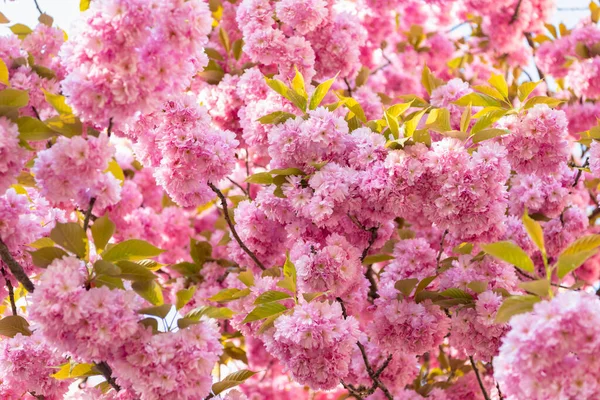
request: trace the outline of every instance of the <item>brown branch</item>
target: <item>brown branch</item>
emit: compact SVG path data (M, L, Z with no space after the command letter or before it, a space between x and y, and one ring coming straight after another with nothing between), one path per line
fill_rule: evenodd
M220 200L223 209L224 217L229 227L231 232L238 244L244 251L255 263L262 271L266 269L259 259L257 257L243 242L239 236L230 218L226 199L222 192L212 183L208 182L208 186L216 193Z
M518 19L519 11L521 6L522 0L519 0L515 9L515 11L509 23L509 25L512 25Z
M34 291L34 286L30 279L24 271L22 266L12 257L8 248L4 242L0 238L0 256L4 262L8 267L12 274L23 286L30 293Z
M109 120L109 123L107 129L107 136L110 137L112 132L113 124L113 119L112 116Z
M90 217L91 217L93 208L97 198L93 197L90 200L89 206L87 210L86 211L83 226L84 231L87 231L87 229L89 225Z
M9 297L12 311L12 315L17 315L17 309L15 300L13 287L12 284L5 271L4 268L0 268L0 270L5 280L6 285L9 293Z
M234 185L237 187L249 198L249 194L244 187L230 178L228 177L227 179Z
M487 393L477 367L476 366L474 360L472 356L468 356L472 367L475 373L481 390L483 394L485 400L490 400L490 398Z
M530 47L534 50L535 50L535 44L532 37L531 33L527 32L524 33L524 34ZM540 69L537 64L538 63L534 63L540 79L545 79L545 75L544 74Z
M578 183L582 175L583 169L587 167L589 163L589 158L585 160L584 164L580 167L579 168L574 182L572 186L573 187L575 187Z
M108 363L104 361L103 361L99 363L95 363L95 365L99 372L103 375L106 380L117 392L121 390L121 388L116 382L113 376L112 375L112 370Z
M377 388L381 389L384 394L388 400L394 400L388 388L383 384L379 378L384 369L388 366L392 357L391 353L386 359L380 368L375 372L368 359L364 345L359 341L357 341L357 345L361 353L367 372L373 383L373 386L367 390L366 395L367 396L373 393ZM343 318L345 319L348 317L344 302L340 297L337 297L336 300L341 306ZM353 389L351 385L347 385L351 388L356 392L359 390ZM347 388L347 386L342 382L343 386Z
M37 0L34 0L35 5L37 9L40 14L40 15L44 14L40 8L38 3Z
M351 86L348 81L347 78L344 78L344 81L347 87L348 93L350 98L351 96L352 98L352 90Z
M448 230L446 229L443 233L440 242L440 248L436 258L437 266L439 269L440 259L441 261L441 256L443 252L443 248L446 235L448 234Z

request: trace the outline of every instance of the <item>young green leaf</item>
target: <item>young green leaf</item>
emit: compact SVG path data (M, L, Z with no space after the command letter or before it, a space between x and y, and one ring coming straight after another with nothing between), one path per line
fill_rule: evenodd
M98 253L102 252L108 243L115 231L115 224L109 219L107 215L105 215L97 219L96 219L91 227L92 237L93 235L94 244Z
M137 293L143 298L148 301L152 304L157 306L163 304L164 300L163 296L162 289L154 280L145 280L141 281L136 281L132 283L132 289Z
M1 58L0 60L0 83L10 87L9 78L9 72L7 67L5 63Z
M542 253L545 254L545 249L543 231L541 226L538 222L534 220L528 215L526 209L522 218L523 224L528 234L531 239Z
M527 272L534 272L534 263L526 252L514 243L507 241L502 241L484 245L482 245L482 249L488 254L503 261L507 262Z
M250 290L248 289L227 288L220 291L208 299L211 301L223 303L239 299L246 296L250 294Z
M122 260L117 263L118 268L122 271L119 277L126 280L135 281L147 281L156 279L156 275L151 271L143 266L130 261Z
M176 309L178 310L185 306L193 297L196 291L196 286L191 286L190 288L184 289L177 291L176 296Z
M37 118L27 117L22 117L17 120L17 125L19 129L19 138L23 140L30 141L28 140L35 141L46 140L52 137L57 136L57 133Z
M242 383L249 378L256 374L256 372L244 369L231 374L227 376L219 382L213 384L211 392L215 395L217 395L226 390L237 386Z
M164 251L143 240L137 239L131 239L119 243L109 248L103 253L102 258L107 261L118 261L123 260L136 261L157 256L163 253Z
M270 303L260 304L251 311L241 323L247 323L257 321L268 317L282 312L288 310L285 306L280 303L276 302L272 302Z
M20 333L25 336L30 336L32 333L29 328L29 324L23 317L15 315L11 315L0 319L0 335L9 337L13 337L17 334Z
M488 81L503 97L506 100L508 100L508 86L506 81L503 75L497 74L492 74L491 78Z
M291 298L291 295L281 291L271 290L265 292L258 296L254 303L256 305L269 303L285 299Z
M416 286L418 284L419 280L414 278L410 279L406 279L400 280L395 283L394 287L401 292L404 296L408 297Z
M525 101L528 97L533 91L542 81L543 80L541 80L534 82L528 81L521 84L518 88L518 97L521 102Z
M578 239L570 245L563 251L561 255L565 255L574 254L595 249L600 246L600 234L591 234L593 235L588 235Z
M538 296L543 297L548 296L550 289L550 282L546 279L541 279L537 280L524 282L519 282L518 286L528 292Z
M172 304L161 304L163 305L152 307L144 308L137 311L138 314L155 316L162 319L166 318L172 308Z
M249 270L245 270L247 271L243 271L238 274L238 279L248 287L252 287L254 284L254 274Z
M337 77L337 73L336 76L318 85L312 95L309 104L309 110L315 110L319 106L329 91L332 85Z
M69 254L60 248L56 247L44 247L30 253L32 258L33 265L41 268L45 268L49 265L56 259L60 259Z
M535 304L541 300L540 297L533 295L524 295L522 296L513 296L506 298L500 307L496 315L495 322L498 323L506 323L515 315L526 313L532 311Z
M581 265L591 257L598 253L598 249L594 249L590 250L585 250L578 253L569 253L565 254L564 252L559 256L557 262L556 261L557 274L560 279L564 278L566 275L580 267Z
M23 90L9 89L0 90L0 106L21 108L26 106L29 102L29 96L28 92Z
M50 238L57 244L81 258L86 258L88 247L87 237L82 227L76 223L57 223L56 225L50 233Z

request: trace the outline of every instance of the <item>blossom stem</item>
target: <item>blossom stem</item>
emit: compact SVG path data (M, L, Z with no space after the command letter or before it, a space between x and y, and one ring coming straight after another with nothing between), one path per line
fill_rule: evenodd
M239 236L232 221L230 217L226 199L222 192L212 183L208 182L208 186L216 193L220 200L223 209L224 217L229 227L231 232L238 244L244 251L255 263L262 271L266 269L264 266L254 253L245 245Z
M90 200L89 206L87 210L86 210L83 227L84 231L88 231L87 230L94 205L96 201L96 198L94 197L93 196Z
M106 380L117 392L121 390L121 387L117 384L115 380L112 376L112 370L108 363L104 361L103 361L99 363L95 363L95 365L99 372L103 375Z
M14 292L14 290L12 284L7 275L3 267L0 270L5 280L6 285L9 293L9 297L12 311L12 315L17 315L17 309L15 301Z
M527 32L524 33L524 34L527 41L530 47L534 50L535 50L535 44L532 37L531 33ZM535 62L536 69L538 73L540 79L545 79L545 76L536 63Z
M38 0L34 0L35 5L37 9L40 14L40 15L44 14L39 5L37 1Z
M30 279L24 271L22 266L13 258L6 244L0 238L0 257L8 267L12 274L23 286L28 292L34 292L34 286Z
M582 175L583 169L587 167L589 163L589 159L590 158L586 159L583 165L579 168L574 182L572 186L573 187L577 186L579 180Z
M350 84L347 79L348 78L344 78L344 81L346 85L348 91L349 97L352 97L352 89Z
M475 364L474 360L472 356L469 356L470 362L473 369L476 375L478 383L483 394L485 400L490 400L490 398L486 391L485 386L484 388L483 382L479 373L479 371Z

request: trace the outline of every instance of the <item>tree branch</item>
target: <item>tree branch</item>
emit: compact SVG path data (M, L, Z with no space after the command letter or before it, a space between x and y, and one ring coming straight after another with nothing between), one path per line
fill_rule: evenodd
M530 47L533 49L531 50L535 50L535 44L532 37L531 33L527 32L524 33L524 34ZM545 75L544 74L540 69L537 64L538 63L534 63L540 79L544 80L545 79Z
M89 225L90 217L91 217L93 208L96 201L96 197L92 197L90 200L89 206L87 210L86 211L84 219L83 228L84 232L88 230L87 229Z
M23 286L28 292L34 292L34 286L32 282L24 271L22 266L12 257L8 248L4 242L0 238L0 256L4 262L8 267L12 274Z
M488 394L487 393L477 367L476 366L474 360L472 356L468 356L472 367L475 373L481 390L483 394L485 400L490 400L490 398Z
M112 132L113 124L113 119L112 116L109 120L109 123L107 129L107 136L110 137Z
M9 297L12 311L12 315L17 315L17 309L15 301L14 292L12 284L5 271L4 268L0 268L0 270L5 280L6 285L9 293Z
M222 192L212 183L208 182L208 186L215 192L220 199L224 214L224 217L229 227L231 232L238 244L244 251L255 263L262 271L266 269L259 259L257 257L243 242L239 236L230 218L226 199Z
M443 254L443 248L446 235L448 234L448 230L446 229L443 233L440 242L440 249L437 255L436 261L438 269L440 263L442 252Z
M347 78L344 78L344 81L346 85L348 91L349 97L352 97L352 90L351 86L348 81Z
M113 376L112 375L112 370L108 363L104 361L103 361L99 363L95 363L95 365L99 372L103 375L106 380L117 392L121 390L121 388L116 382Z
M577 186L578 183L580 178L582 175L583 169L587 167L589 163L589 158L585 160L584 164L580 167L579 168L574 182L572 186L573 187Z
M40 8L38 3L37 0L34 0L35 5L37 9L40 14L40 15L44 14Z
M521 6L522 0L519 0L516 6L515 11L509 23L509 25L512 25L518 19L519 11Z

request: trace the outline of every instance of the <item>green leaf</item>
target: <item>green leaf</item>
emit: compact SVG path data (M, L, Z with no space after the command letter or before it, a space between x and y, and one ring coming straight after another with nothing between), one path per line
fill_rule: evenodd
M260 304L251 311L241 323L247 323L257 321L268 317L282 312L288 310L285 306L280 303L276 302L272 302L270 303Z
M541 225L536 221L529 217L526 210L525 211L522 218L523 224L528 234L531 239L536 245L541 252L545 255L546 253L544 244L544 240L543 231Z
M182 289L176 292L176 306L177 310L181 309L183 307L192 299L196 291L196 286L192 286L192 287L186 289Z
M242 283L248 287L252 287L254 284L254 276L252 272L253 271L248 270L244 271L243 271L238 274L238 278Z
M239 40L234 41L232 45L233 54L235 59L238 60L241 58L244 43L243 39L237 39Z
M308 303L321 296L325 295L325 292L316 292L312 293L303 293L302 295L306 302Z
M498 311L496 315L495 322L498 323L506 323L515 315L525 313L532 311L535 304L541 300L538 296L532 295L524 295L522 296L512 296L505 299Z
M118 276L122 274L122 270L114 264L104 260L100 259L94 263L94 269L97 274L102 274L112 276Z
M566 275L580 267L586 261L591 257L598 253L598 249L594 249L590 250L585 250L578 253L561 254L558 258L556 265L557 265L557 274L560 279L564 278Z
M368 67L362 66L357 75L355 79L355 84L357 88L363 86L367 81L370 74L370 71Z
M399 130L400 126L399 124L398 117L394 116L386 110L384 113L384 116L387 124L394 137L395 138L399 138Z
M205 316L209 318L220 319L228 319L232 318L235 313L231 309L224 307L203 306L194 309L189 312L183 317L189 320L195 321L199 321L202 316Z
M471 104L470 104L465 107L465 109L461 116L460 126L460 130L463 132L467 132L468 129L472 118L472 109Z
M414 114L412 118L406 121L404 125L405 127L405 136L407 137L411 137L414 133L417 127L423 116L427 111L427 109L424 109Z
M7 86L10 86L9 79L9 72L7 67L5 63L1 58L0 60L0 83L1 83Z
M389 254L379 253L381 254L375 254L367 256L363 261L364 266L365 265L370 265L372 264L390 260L394 259L394 256L393 256Z
M268 172L259 172L248 177L245 181L249 183L251 183L269 185L273 183L273 179L272 175Z
M140 324L147 328L147 327L151 327L153 334L157 333L158 331L158 321L156 318L148 317L139 321Z
M404 296L408 297L416 286L418 284L419 280L415 278L411 278L413 279L407 279L399 280L395 283L394 287L401 292Z
M120 181L120 185L123 186L124 184L125 178L124 173L121 167L115 159L114 158L109 161L108 166L105 172L110 172L116 179Z
M557 106L564 102L564 100L561 100L549 97L543 96L536 96L532 98L531 98L525 103L524 108L524 109L528 109L538 104L545 104L552 108Z
M256 372L244 369L231 374L227 376L219 382L213 384L211 390L214 395L217 395L226 390L237 386L242 383L249 378L256 374Z
M57 247L44 247L31 253L32 261L34 265L41 268L45 268L49 265L56 259L60 259L63 257L69 255L65 251Z
M222 303L231 301L239 299L246 296L250 294L250 289L227 288L220 291L208 299L211 301Z
M82 227L77 223L65 223L67 224L57 223L53 230L50 233L50 238L57 244L76 255L82 259L86 257L88 246L87 237Z
M222 28L220 28L219 31L219 38L221 43L226 51L226 53L229 53L231 48L230 40L228 35L226 31Z
M415 291L415 295L422 291L431 283L437 278L437 275L433 275L435 276L430 276L422 279L417 286Z
M435 77L431 72L431 71L426 64L423 69L421 78L421 82L424 87L429 95L438 87L444 84L442 80Z
M84 363L76 363L71 361L61 365L59 370L55 373L50 375L52 377L56 379L61 380L79 378L100 375L100 372L96 368L94 364Z
M91 2L91 0L80 0L79 6L80 12L86 11L89 7Z
M23 39L28 35L32 33L33 31L27 26L23 24L18 23L10 27L10 30L22 40Z
M291 261L289 255L289 251L286 255L286 260L283 267L283 273L285 277L288 277L292 280L293 284L293 288L292 292L295 293L296 291L297 278L296 269L294 265Z
M296 115L287 112L279 111L275 111L260 118L257 120L263 124L272 124L276 125L284 122L288 120L288 119L292 119L296 117Z
M186 276L195 276L200 272L201 268L202 267L194 263L188 262L181 262L170 266L172 267L170 268L180 273L181 275Z
M21 117L17 120L17 124L19 129L19 138L23 140L30 141L28 140L34 141L45 140L58 135L57 133L37 118L27 117Z
M163 304L164 301L161 287L153 280L145 280L141 281L136 281L132 283L132 289L137 293L143 298L152 304L157 306Z
M488 283L484 281L473 281L467 284L467 288L468 288L474 291L475 293L480 294L486 291L487 289Z
M483 110L477 113L476 118L478 118L471 130L471 133L474 134L478 133L491 125L507 114L507 110L494 107L488 107ZM508 131L505 133L509 133Z
M520 282L518 285L519 287L528 292L536 295L542 297L544 297L548 295L550 288L550 282L546 279L541 279L537 280L524 282Z
M335 81L337 77L337 73L336 76L318 85L312 95L310 100L309 107L310 110L315 110L321 103L329 91L332 85Z
M287 168L285 169L274 169L268 172L271 174L274 175L290 176L291 175L306 175L303 171L297 168Z
M304 112L306 109L306 100L300 95L291 89L286 86L284 82L276 79L272 79L265 77L267 85L285 98L292 102L297 107Z
M212 247L210 243L205 241L197 241L191 238L190 243L190 254L194 262L198 265L203 265L207 259L211 257L212 253Z
M543 80L541 80L534 82L528 81L521 84L518 88L518 97L521 102L525 101L527 98L533 91L542 81Z
M73 115L65 114L61 114L61 115L48 119L44 121L48 127L57 132L67 137L77 136L82 134L83 126L81 122L78 118Z
M152 280L156 279L156 275L150 270L143 266L130 261L122 260L116 263L121 270L120 278L132 281L145 281Z
M354 98L348 97L338 96L346 107L352 112L348 115L351 119L355 115L358 119L358 120L364 123L367 121L364 111L358 102Z
M66 104L66 100L65 96L60 95L51 93L43 89L42 89L44 93L46 101L55 108L56 111L60 114L64 114L68 115L73 114L72 108Z
M96 219L91 227L91 230L95 246L97 252L101 253L104 249L108 243L115 231L115 225L109 218L105 215L97 219Z
M280 291L271 290L265 292L258 296L254 303L256 305L269 303L285 299L292 298L290 297L292 296L287 293Z
M565 255L574 254L595 249L600 245L600 234L591 234L593 235L588 235L578 239L566 248L560 255Z
M473 298L470 294L460 289L456 288L450 288L445 290L440 293L443 296L455 299L461 299L472 300Z
M492 74L492 75L488 81L503 97L504 99L508 100L508 86L506 81L503 75L497 74Z
M125 290L124 285L122 279L117 277L103 274L99 274L92 280L98 288L99 287L105 286L112 290L113 289L118 289Z
M535 268L532 260L526 252L514 243L507 241L502 241L485 245L482 245L482 249L488 254L494 257L509 263L527 272L534 272Z
M28 92L23 90L9 89L5 89L0 91L0 106L10 107L14 107L18 108L27 106L29 102L29 97Z
M13 337L17 334L20 333L25 336L30 336L32 333L29 328L29 324L24 318L20 316L15 315L13 316L7 316L0 320L0 335L9 337Z
M486 107L490 106L495 107L502 107L502 102L492 97L482 93L470 93L453 102L456 104L462 106L466 106L470 104L473 106L482 107Z
M446 132L452 130L450 122L450 117L449 110L444 108L437 108L431 110L426 121L426 126L427 128L437 132Z
M172 304L161 304L163 305L152 307L144 308L137 311L138 314L155 316L159 318L164 319L168 315L172 308Z
M137 239L131 239L119 243L108 248L103 254L102 258L107 261L116 261L125 260L136 261L157 256L164 252L164 251L143 240Z
M503 129L494 128L490 128L488 129L484 129L474 134L472 138L473 142L473 143L477 143L496 137L511 133L510 132L509 130Z
M223 56L216 50L212 48L206 47L205 46L204 50L207 56L212 59L221 61L223 60Z
M297 93L303 97L307 100L308 96L306 92L304 78L302 74L298 71L297 67L293 67L295 68L295 75L291 83L291 88Z
M452 251L455 253L460 254L466 255L467 254L471 254L473 247L474 247L472 243L464 242L454 247Z

